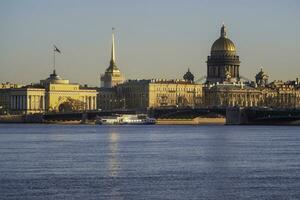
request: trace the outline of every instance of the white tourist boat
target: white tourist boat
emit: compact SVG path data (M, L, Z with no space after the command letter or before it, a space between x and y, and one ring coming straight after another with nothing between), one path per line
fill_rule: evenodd
M96 124L107 125L127 125L125 124L132 125L149 125L157 123L155 122L157 121L153 118L151 118L144 114L124 114L124 115L106 116L101 117L97 117L96 121L95 122Z

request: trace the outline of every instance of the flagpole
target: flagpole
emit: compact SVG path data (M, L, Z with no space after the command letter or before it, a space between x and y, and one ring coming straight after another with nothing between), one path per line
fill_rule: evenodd
M55 73L55 49L53 49L53 73Z

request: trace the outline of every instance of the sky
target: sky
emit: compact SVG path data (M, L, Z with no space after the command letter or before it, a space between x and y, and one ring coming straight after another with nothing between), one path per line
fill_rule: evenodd
M269 74L271 80L290 80L300 76L300 11L300 1L296 0L229 0L225 1L207 0L81 0L0 0L0 82L8 82L28 84L37 82L48 77L53 68L53 47L54 43L63 53L56 56L56 71L63 78L68 79L72 82L100 86L100 76L109 65L111 42L111 28L115 27L116 59L116 64L127 79L147 79L151 78L180 79L189 67L197 79L206 75L206 62L212 44L219 36L222 22L227 26L227 35L235 44L241 61L240 74L252 80L261 67Z

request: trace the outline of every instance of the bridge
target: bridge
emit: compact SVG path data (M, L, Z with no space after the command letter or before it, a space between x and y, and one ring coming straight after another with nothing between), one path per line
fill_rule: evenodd
M226 124L233 125L300 125L300 109L282 109L260 108L249 108L231 107L233 108L228 108L226 111Z
M160 108L158 109L150 109L147 113L152 117L157 118L172 119L176 118L185 119L192 119L200 116L205 117L226 117L226 108ZM87 120L95 120L97 116L111 116L117 114L136 114L142 112L135 110L114 110L110 111L95 111L79 112L75 112L47 113L42 116L43 120L50 121L79 121L84 119Z
M151 117L163 119L193 119L198 117L209 118L226 118L226 124L231 125L254 124L283 124L300 124L300 109L282 109L260 108L253 108L231 107L227 108L221 107L212 107L210 108L160 108L152 109L148 110L148 113ZM40 116L45 121L74 121L91 120L95 120L97 116L111 116L117 114L135 114L139 112L135 110L115 110L113 111L95 111L83 112L61 113L47 113ZM33 119L28 121L35 121L34 117Z
M115 110L113 111L95 111L77 112L65 112L49 113L45 113L43 116L43 120L50 121L79 121L84 119L87 120L95 120L97 116L111 116L117 114L133 114L137 113L133 110Z
M155 118L160 118L165 119L163 118L172 119L177 118L184 119L184 118L188 119L192 119L198 117L225 117L226 115L226 108L222 107L223 108L213 107L211 108L159 108L153 109L149 111L150 116L154 117Z

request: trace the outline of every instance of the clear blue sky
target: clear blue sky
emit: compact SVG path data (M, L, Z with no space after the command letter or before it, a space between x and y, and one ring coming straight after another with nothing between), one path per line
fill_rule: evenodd
M100 85L99 76L108 66L110 58L111 32L111 27L116 27L116 54L117 64L126 77L131 79L154 78L181 78L189 66L197 78L206 75L206 59L209 54L211 45L219 36L219 30L223 20L228 28L228 36L235 44L241 60L240 74L252 79L262 65L269 74L271 80L278 79L294 79L300 76L300 21L300 1L296 0L275 1L271 0L229 0L225 1L175 0L113 0L107 1L93 0L0 0L0 82L8 81L12 82L25 83L37 82L41 79L46 78L52 70L52 45L56 44L63 53L57 56L57 71L59 75L74 82Z

